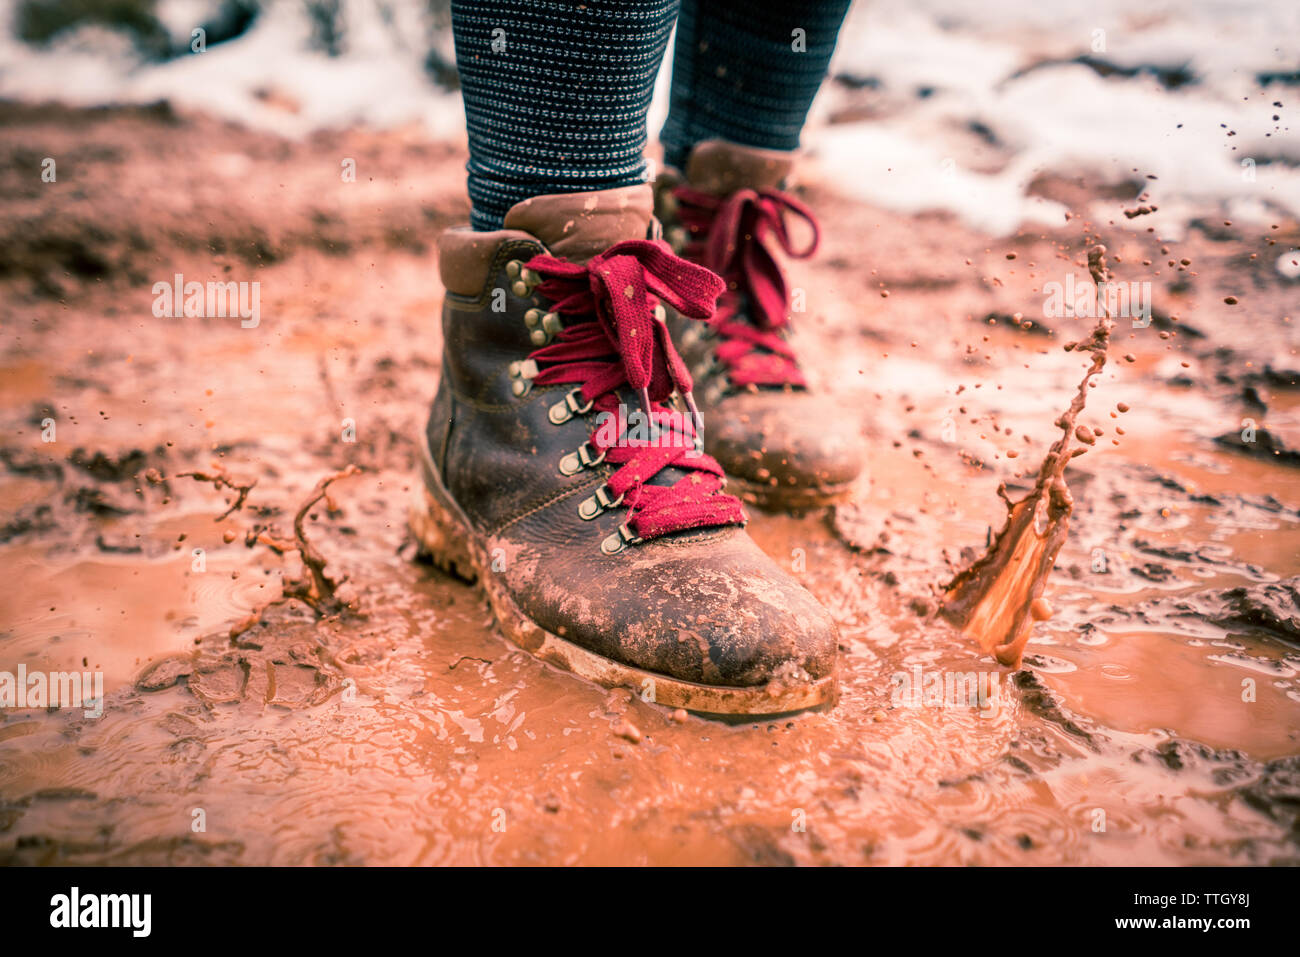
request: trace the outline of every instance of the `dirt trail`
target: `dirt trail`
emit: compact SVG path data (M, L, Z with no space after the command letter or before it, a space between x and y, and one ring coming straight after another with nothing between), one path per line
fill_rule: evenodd
M1074 222L993 241L938 215L904 217L848 204L813 180L803 196L823 217L824 251L793 271L809 307L797 323L811 375L842 397L872 446L870 474L853 506L802 517L753 516L752 534L826 603L843 630L844 690L834 712L732 726L689 717L554 672L503 642L475 591L413 560L403 523L417 436L437 379L439 288L431 244L440 229L464 216L461 154L408 133L347 132L292 144L164 109L88 112L0 105L0 552L8 581L0 596L0 669L99 669L108 685L103 714L0 708L0 863L1300 863L1300 376L1294 282L1273 267L1300 239L1295 222L1261 230L1208 217L1177 244L1122 227L1124 199L1090 237ZM995 489L1024 494L1087 359L1061 347L1088 334L1092 320L1044 316L1044 283L1087 280L1086 249L1100 234L1122 279L1153 282L1155 314L1149 327L1118 321L1108 364L1081 415L1096 445L1070 465L1071 529L1045 590L1055 614L1033 628L1020 672L1004 669L936 615L935 585L975 557L1005 516ZM355 465L304 518L304 533L350 591L322 618L301 602L266 603L312 573L253 540L290 538L295 514L320 480ZM156 317L154 285L184 280L260 282L260 321ZM1120 190L1043 177L1035 189L1076 208ZM236 480L225 488L179 476L216 464ZM40 182L44 156L59 157L58 183ZM339 178L342 158L357 159L356 183Z

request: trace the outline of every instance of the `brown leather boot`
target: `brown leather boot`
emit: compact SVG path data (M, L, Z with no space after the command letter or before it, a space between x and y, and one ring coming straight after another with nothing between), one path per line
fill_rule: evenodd
M422 487L410 521L418 541L440 566L483 584L498 622L508 639L550 663L607 686L625 686L663 705L713 713L778 713L816 706L834 700L838 630L819 602L759 549L745 532L742 503L723 490L723 469L697 448L695 423L690 413L664 403L675 394L689 398L690 379L667 334L661 300L687 316L708 317L722 283L708 271L675 256L663 241L650 241L652 192L649 186L538 197L512 207L500 232L448 231L440 241L440 273L446 288L442 376L427 429Z
M810 390L788 340L791 300L774 245L796 259L813 254L818 240L816 220L804 205L780 189L793 164L790 153L748 148L717 140L700 143L690 153L685 174L667 168L656 184L657 214L664 224L666 238L681 255L718 273L728 285L707 325L669 317L673 336L697 383L709 427L703 433L705 451L721 462L743 499L766 508L795 509L830 504L848 498L862 467L864 448L855 419L837 402ZM791 213L806 220L812 231L812 241L803 249L794 248L784 218Z

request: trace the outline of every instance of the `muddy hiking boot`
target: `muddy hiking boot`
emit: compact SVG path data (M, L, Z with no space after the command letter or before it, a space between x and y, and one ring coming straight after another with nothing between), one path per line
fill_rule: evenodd
M656 182L656 211L676 252L718 274L727 283L714 315L704 324L669 315L672 335L693 376L709 428L704 433L704 449L721 463L744 500L768 509L801 509L847 500L861 470L864 452L856 420L834 399L810 389L789 340L792 298L776 250L792 258L807 258L815 252L819 239L818 224L806 205L780 189L792 166L792 154L738 146L717 140L698 143L689 156L685 173L667 168ZM811 237L805 246L796 246L786 223L789 216L804 220Z
M663 705L713 713L780 713L829 703L836 692L837 628L819 603L748 538L742 503L725 491L723 468L699 449L690 375L668 336L665 305L691 322L709 318L723 284L711 271L676 257L663 241L645 239L655 227L649 185L601 191L536 197L511 208L500 231L449 230L440 240L440 273L445 286L443 371L426 432L422 483L410 522L421 547L444 569L481 583L505 636L541 659L607 686L624 686Z

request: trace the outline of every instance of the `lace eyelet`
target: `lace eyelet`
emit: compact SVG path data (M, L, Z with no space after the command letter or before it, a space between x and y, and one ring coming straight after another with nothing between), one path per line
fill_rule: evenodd
M512 280L510 284L511 291L519 298L529 298L534 288L542 282L542 277L534 271L528 268L518 261L510 261L506 268L507 276Z
M614 555L619 553L627 546L641 543L643 539L633 533L626 523L619 526L617 530L603 540L600 547L602 552L607 555Z
M509 366L509 374L512 380L511 385L512 394L519 398L525 395L531 390L532 381L539 373L537 363L531 359L512 361Z
M564 399L550 408L548 412L548 419L552 424L559 425L566 423L576 415L583 415L590 411L594 405L594 400L588 400L585 404L580 402L578 398L581 394L581 389L574 389L565 395Z
M530 329L530 340L532 344L539 347L549 344L554 337L562 330L563 326L557 314L534 308L526 312L524 318L525 325Z
M607 485L601 485L594 494L580 503L578 507L578 515L584 520L592 520L605 511L615 508L623 501L624 495L620 494L617 499L610 499Z
M595 467L603 462L606 456L606 451L602 451L599 455L594 455L589 443L584 442L576 452L568 453L560 459L559 470L562 475L569 476L576 474L584 469Z

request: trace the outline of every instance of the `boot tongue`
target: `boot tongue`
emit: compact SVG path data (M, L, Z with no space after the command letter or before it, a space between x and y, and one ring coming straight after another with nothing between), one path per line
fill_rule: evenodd
M716 195L724 196L743 188L758 189L778 189L790 173L795 157L794 153L747 147L720 140L710 140L699 143L692 149L686 164L686 179L693 188Z
M504 227L528 232L542 242L553 256L561 257L582 265L593 256L624 240L647 238L652 220L653 194L649 184L607 190L537 196L516 204L506 213Z

